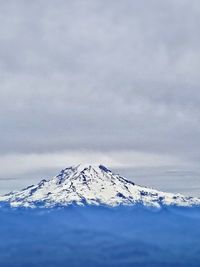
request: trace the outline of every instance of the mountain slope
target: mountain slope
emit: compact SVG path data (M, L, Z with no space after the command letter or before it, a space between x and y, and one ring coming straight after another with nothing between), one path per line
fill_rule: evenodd
M94 205L106 205L111 206L141 204L147 206L152 206L159 207L163 205L191 206L196 205L200 205L200 199L197 198L185 197L179 194L166 193L152 189L136 185L120 176L112 173L112 172L102 165L97 166L85 165L79 165L67 168L63 170L56 176L49 180L43 180L39 183L28 187L20 191L10 193L4 196L0 197L0 201L9 203L13 207L21 206L28 207L33 207L37 206L44 207L64 206L72 204L83 205L89 204Z

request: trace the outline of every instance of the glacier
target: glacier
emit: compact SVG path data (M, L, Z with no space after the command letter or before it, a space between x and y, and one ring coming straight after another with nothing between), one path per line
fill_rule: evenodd
M29 186L23 190L12 192L0 197L0 203L6 203L12 207L42 207L51 208L59 206L63 206L76 205L80 206L89 205L100 205L114 207L122 205L128 206L137 204L156 208L160 208L164 206L181 206L185 207L200 206L200 198L186 197L180 194L175 194L164 192L138 185L113 172L103 165L99 165L79 164L79 165L68 167L64 169L56 176L48 180L43 179L38 184Z

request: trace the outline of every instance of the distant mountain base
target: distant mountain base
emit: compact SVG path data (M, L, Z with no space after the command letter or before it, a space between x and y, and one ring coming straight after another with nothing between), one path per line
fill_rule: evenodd
M200 208L168 207L161 209L154 209L138 205L128 207L124 206L114 208L91 206L80 207L71 205L65 208L54 208L50 209L36 208L34 209L1 207L0 212L0 266L5 267L40 267L44 266L49 267L126 267L196 267L200 266Z

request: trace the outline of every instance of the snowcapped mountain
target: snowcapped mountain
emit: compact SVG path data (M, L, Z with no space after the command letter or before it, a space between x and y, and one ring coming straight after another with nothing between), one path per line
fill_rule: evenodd
M79 166L74 166L64 169L56 176L49 180L43 180L36 185L30 186L20 191L10 193L0 197L0 201L8 203L13 207L33 207L38 206L43 207L66 206L71 204L84 205L105 205L109 206L126 205L141 204L147 206L159 207L165 205L187 206L200 205L200 198L185 197L179 194L175 194L167 193L144 187L137 185L125 179L119 175L114 174L108 169L102 165L97 166L87 165L77 165Z

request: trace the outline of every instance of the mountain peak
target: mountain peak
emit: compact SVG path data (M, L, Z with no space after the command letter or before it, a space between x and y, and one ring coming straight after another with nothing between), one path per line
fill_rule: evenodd
M82 205L105 205L109 206L141 204L147 206L160 207L164 205L174 205L185 206L200 205L200 199L187 197L177 194L178 195L158 191L150 188L139 186L117 174L112 173L108 168L103 165L80 164L74 166L68 167L60 171L58 175L48 180L42 180L37 185L33 185L17 192L12 192L4 196L0 197L0 201L6 202L12 206L34 207L38 206L43 207L66 206L71 204Z
M102 171L106 172L110 172L110 170L108 168L101 164L97 165L98 164L80 164L76 165L71 167L69 167L73 169L81 172L82 171L86 171L86 170L90 171L92 170L97 172Z
M70 171L80 172L85 171L95 171L97 172L102 171L109 172L110 170L108 168L101 164L99 165L95 164L97 165L91 164L80 164L76 165L73 165L62 170L61 171L60 173L62 173Z
M92 176L93 180L95 177L96 179L100 177L106 173L112 173L108 168L102 165L83 164L77 164L79 165L74 165L61 170L59 174L56 177L61 180L60 181L64 182L65 180L66 179L71 176L72 173L73 175L73 179L78 178L76 179L80 179L82 176L84 179L84 181L89 180L86 178L91 178Z

